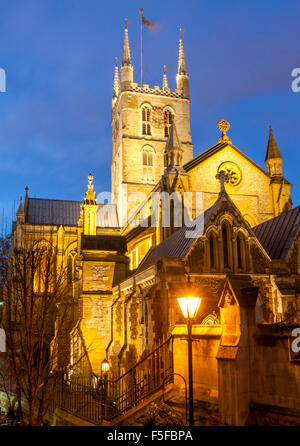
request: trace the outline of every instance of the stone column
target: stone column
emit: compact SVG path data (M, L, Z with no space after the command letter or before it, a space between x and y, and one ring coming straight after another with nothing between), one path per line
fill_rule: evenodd
M219 349L217 354L218 366L219 410L220 422L229 425L245 425L249 415L250 390L249 338L248 340L249 326L255 324L255 306L258 293L258 289L254 287L241 289L235 294L234 288L226 284L219 304L221 313L222 334Z

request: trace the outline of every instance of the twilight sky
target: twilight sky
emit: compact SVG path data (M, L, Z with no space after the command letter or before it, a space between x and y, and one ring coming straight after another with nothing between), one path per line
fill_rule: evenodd
M35 197L80 200L84 197L89 172L93 172L96 192L110 191L111 136L110 112L115 55L121 58L125 18L130 19L129 34L135 81L140 80L140 37L139 7L143 7L145 17L161 26L154 35L144 27L144 83L161 86L163 65L167 65L169 86L174 89L177 68L179 28L184 28L184 47L190 82L191 110L191 130L195 156L216 143L219 136L216 122L223 117L231 123L230 136L234 144L263 167L269 127L270 123L284 160L284 175L293 184L292 195L294 207L300 203L299 146L299 123L300 95L291 91L291 69L300 66L299 50L300 34L300 2L296 0L209 1L195 0L153 0L149 2L116 0L112 2L96 0L10 0L0 0L0 67L7 72L7 93L0 93L0 208L11 219L12 210L17 208L20 195L24 195L24 186L29 185L29 195Z

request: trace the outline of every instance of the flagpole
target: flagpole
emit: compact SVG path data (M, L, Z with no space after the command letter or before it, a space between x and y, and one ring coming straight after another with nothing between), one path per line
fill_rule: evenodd
M141 22L141 87L143 87L143 59L142 42L142 38L143 22L143 10L142 8L138 11L140 12Z

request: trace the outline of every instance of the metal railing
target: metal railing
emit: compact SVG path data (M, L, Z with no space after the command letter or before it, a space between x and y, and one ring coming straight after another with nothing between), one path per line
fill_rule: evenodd
M48 411L54 413L56 408L62 409L76 416L98 425L102 423L103 419L110 420L122 415L159 390L174 380L173 365L173 338L171 337L156 348L125 373L115 380L101 380L101 386L96 386L91 377L83 376L74 377L69 381L61 379L56 384Z
M60 391L60 396L57 401L56 406L72 414L96 424L102 424L102 419L110 420L122 415L148 397L169 383L173 381L173 339L171 336L169 339L156 348L125 373L115 380L106 380L100 388L94 386L89 377L80 377L74 378L68 383L63 381Z
M171 337L166 341L155 349L119 378L112 383L112 391L110 394L118 410L119 414L123 414L135 406L168 383L173 381L173 338Z

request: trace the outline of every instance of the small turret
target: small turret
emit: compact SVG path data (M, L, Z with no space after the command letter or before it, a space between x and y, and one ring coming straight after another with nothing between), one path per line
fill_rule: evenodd
M119 73L118 62L119 59L116 56L116 61L114 75L113 94L112 103L112 107L115 104L119 95L120 91Z
M121 69L121 88L126 85L125 83L129 82L133 82L133 67L131 63L131 58L130 51L128 34L128 30L127 26L129 22L126 18L125 25L124 41L123 50L123 55Z
M163 90L168 90L169 86L168 88L167 72L167 68L168 70L167 66L164 66L163 81Z
M170 130L169 136L166 144L165 151L165 156L166 162L165 162L167 170L170 170L174 168L182 168L182 155L183 151L179 140L175 124L173 120Z
M184 32L181 28L180 30L179 51L178 72L176 77L177 85L177 89L181 90L184 98L189 98L189 77L186 70L186 65L185 61L183 45L182 36Z
M24 223L25 221L25 213L23 205L22 197L20 197L20 203L16 214L18 223Z
M119 95L120 89L119 75L118 62L118 58L116 58L116 62L114 76L114 84L113 93L113 97L117 97Z
M96 201L96 197L93 184L93 176L90 174L88 177L88 186L82 207L82 212L81 216L83 223L83 233L86 235L96 235L96 216L98 208Z
M283 176L282 164L283 160L280 152L274 137L273 131L271 125L269 128L269 135L267 149L265 159L265 163L267 167L270 178L270 186L272 193L273 204L275 216L281 213L291 209L292 205L290 194L290 189L291 185Z
M267 167L269 174L272 178L283 178L282 163L283 160L280 152L274 137L273 131L271 125L269 128L269 136L266 154L265 159L265 163Z
M25 215L27 212L29 198L28 194L29 188L27 185L25 188L25 207L24 211L25 209Z

